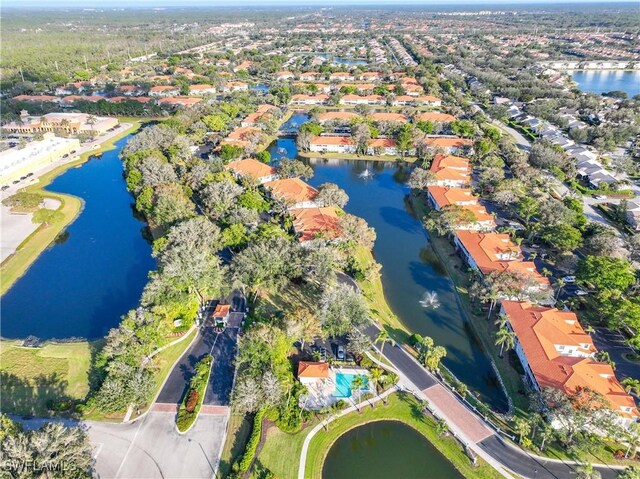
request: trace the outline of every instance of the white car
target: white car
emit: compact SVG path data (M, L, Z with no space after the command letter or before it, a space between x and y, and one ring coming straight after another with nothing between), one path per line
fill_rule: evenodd
M574 276L566 276L562 278L561 278L563 282L568 283L575 283L576 281L576 277Z
M585 296L589 294L588 292L581 289L579 289L575 291L575 295L580 296Z
M594 195L594 198L598 200L603 200L607 199L607 196L603 195Z

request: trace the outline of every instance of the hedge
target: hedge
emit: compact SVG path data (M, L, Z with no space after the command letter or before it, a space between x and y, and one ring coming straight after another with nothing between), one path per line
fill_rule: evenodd
M206 355L195 365L195 373L190 382L190 387L185 396L179 409L176 421L177 428L181 432L185 432L190 428L197 418L203 401L213 359L211 355Z
M245 472L248 470L253 460L259 443L261 438L262 425L262 421L266 411L266 408L260 408L254 417L253 428L243 456L239 463L239 467L240 471Z

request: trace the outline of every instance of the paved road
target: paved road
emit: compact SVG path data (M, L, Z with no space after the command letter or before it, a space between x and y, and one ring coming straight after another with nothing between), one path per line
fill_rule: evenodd
M596 346L599 350L603 350L609 353L611 359L615 362L617 375L620 380L626 377L640 378L640 365L630 361L623 356L625 354L634 354L635 352L626 342L624 337L618 332L603 328L596 328L594 333L592 334L592 338Z
M549 460L532 456L520 448L505 441L491 430L475 445L493 460L498 462L521 477L535 479L575 479L576 474L574 465ZM388 344L383 347L383 355L388 361L424 395L426 389L439 385L437 380L413 358L403 351L400 346L394 346ZM363 330L373 342L380 330L376 325L371 324ZM598 468L604 479L613 479L618 475L616 471L606 467ZM450 400L462 404L455 396L451 395ZM379 344L374 347L379 350Z

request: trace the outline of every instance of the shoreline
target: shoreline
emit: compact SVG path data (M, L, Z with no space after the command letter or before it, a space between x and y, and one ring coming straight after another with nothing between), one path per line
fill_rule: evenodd
M417 159L416 157L408 156L404 157L392 155L383 155L379 156L373 155L362 155L343 153L327 153L305 152L298 150L298 156L307 159L318 159L341 160L358 160L382 162L392 162L396 163L399 162L414 163Z
M82 153L79 159L59 166L39 177L38 182L18 190L39 194L47 198L59 200L61 204L57 210L63 212L64 218L60 223L53 224L46 228L41 225L21 242L13 253L4 260L0 266L0 296L4 295L28 270L39 257L56 239L71 224L79 217L83 210L84 202L82 198L70 194L54 192L46 189L56 178L72 168L80 167L96 154L115 149L116 142L138 130L144 121L134 121L128 128L99 144L99 148Z

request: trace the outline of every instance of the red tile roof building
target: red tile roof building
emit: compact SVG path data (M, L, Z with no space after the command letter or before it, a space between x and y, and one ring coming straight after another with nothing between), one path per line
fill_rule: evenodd
M508 320L508 325L516 337L515 350L525 370L527 381L537 390L549 387L558 389L569 395L574 395L587 388L602 395L607 401L611 409L619 415L623 423L627 424L640 416L632 398L619 383L611 366L607 363L597 362L593 359L596 349L591 338L583 329L574 313L553 308L533 305L529 302L501 301L501 315Z

